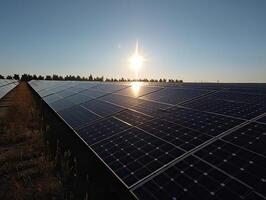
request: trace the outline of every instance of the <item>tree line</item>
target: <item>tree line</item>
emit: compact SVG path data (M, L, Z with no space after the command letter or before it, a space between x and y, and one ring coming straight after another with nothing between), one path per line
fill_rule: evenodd
M35 75L28 74L24 74L20 76L19 74L14 74L13 76L9 75L6 76L6 77L0 74L0 79L13 79L22 81L39 80L61 80L80 81L95 81L118 82L129 82L133 81L150 82L164 82L177 83L181 83L184 81L177 79L149 79L145 78L143 79L139 79L119 78L121 79L113 78L104 78L103 76L99 77L98 76L92 77L94 76L90 74L88 77L82 76L82 77L78 75L77 76L71 75L62 76L54 74L55 75L48 75L44 76L40 75L33 74Z

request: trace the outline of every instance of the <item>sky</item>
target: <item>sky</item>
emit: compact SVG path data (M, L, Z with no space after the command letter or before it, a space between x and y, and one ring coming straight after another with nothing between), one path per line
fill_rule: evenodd
M260 0L131 0L99 0L95 1L85 0L0 0L0 73L5 75L17 73L45 74L56 74L65 75L69 74L85 76L92 74L96 76L134 78L134 74L129 65L129 58L134 52L136 41L138 41L140 54L146 59L138 74L140 78L167 78L181 79L185 81L228 82L266 82L266 0Z

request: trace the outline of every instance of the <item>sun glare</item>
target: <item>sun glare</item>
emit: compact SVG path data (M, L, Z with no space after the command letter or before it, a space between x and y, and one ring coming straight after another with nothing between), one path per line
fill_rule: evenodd
M136 45L135 51L134 53L130 58L130 63L131 67L134 71L135 72L137 77L135 78L138 78L138 75L139 71L143 64L144 60L143 55L142 57L139 53L138 42L137 40Z

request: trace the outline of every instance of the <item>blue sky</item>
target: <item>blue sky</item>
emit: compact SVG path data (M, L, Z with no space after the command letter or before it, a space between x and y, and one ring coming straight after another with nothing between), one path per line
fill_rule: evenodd
M140 72L141 78L176 78L188 81L250 82L266 82L266 1L262 0L164 0L137 0L131 1L123 0L119 1L59 0L0 0L0 74L26 73L47 74L78 74L86 77L91 73L95 75L102 75L106 77L134 77L127 58L133 53L136 41L138 39L141 53L147 59Z

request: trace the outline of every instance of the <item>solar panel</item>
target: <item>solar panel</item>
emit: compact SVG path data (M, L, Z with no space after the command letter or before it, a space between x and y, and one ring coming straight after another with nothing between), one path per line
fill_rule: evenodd
M140 129L144 130L149 133L158 137L177 146L185 151L188 151L198 146L212 138L212 137L204 133L187 128L167 121L158 119L153 120L145 123L137 127L141 128Z
M96 98L103 96L107 94L109 94L105 92L92 89L87 89L89 90L82 91L80 94L87 96L93 99Z
M147 101L145 100L140 103L132 107L132 109L133 109L140 112L154 117L157 116L158 112L159 112L170 107L169 105L155 102Z
M222 139L244 148L265 156L266 158L266 125L264 124L255 123L251 123L223 137Z
M67 109L60 111L59 110L59 115L71 126L74 128L77 128L85 124L91 123L95 121L96 120L100 119L100 117L93 113L78 105L79 106L74 106L68 109Z
M56 93L58 95L63 98L73 95L77 94L76 93L76 92L66 89L67 90L64 90L60 92Z
M263 117L257 120L258 121L264 123L266 123L266 116Z
M52 95L45 96L43 99L45 102L49 104L57 101L61 99L62 99L59 95L55 94L50 94Z
M126 108L134 106L142 102L142 100L136 98L130 97L114 94L109 94L111 95L107 95L100 98L102 100L104 100L112 103L117 105L126 107Z
M0 99L2 98L14 88L18 85L18 82L14 80L12 80L0 79Z
M123 111L115 115L115 117L121 120L134 126L138 125L145 122L149 120L153 118L151 117L138 112L136 112L132 110L126 110L124 111Z
M172 107L162 114L161 119L181 125L207 134L212 136L216 136L225 131L243 122L243 120L231 118L231 117L224 116L203 112L197 111L195 110L178 107Z
M209 164L193 156L189 156L164 171L133 190L133 193L140 199L152 199L156 200L165 199L230 199L250 199L251 195L257 197L256 199L264 199L255 193L252 193L252 189L238 181L232 177L224 173L220 170L213 167Z
M165 88L163 89L158 91L144 96L142 98L149 100L151 100L175 105L175 104L194 98L200 96L209 92L210 91L202 90L184 89L169 88Z
M102 84L99 84L94 87L93 88L97 90L101 90L107 92L114 92L122 89L128 87L127 85L119 84L111 84L113 83L106 84L100 83Z
M103 119L96 122L88 126L86 126L77 130L77 133L85 140L87 144L91 145L97 142L107 138L115 134L125 130L131 127L131 126L113 117L111 117L109 118Z
M136 199L260 199L265 199L266 167L266 140L265 93L266 85L234 84L202 84L186 83L181 85L157 83L144 85L134 88L128 83L110 83L61 81L31 81L30 85L44 100L82 139L94 151L107 168Z
M124 109L124 108L118 106L110 103L99 100L95 99L97 100L93 100L83 103L82 106L91 111L97 114L98 115L102 116L106 116L111 115L120 111Z
M124 89L123 89L117 92L117 94L124 95L132 97L139 97L147 94L152 93L156 91L161 89L161 87L157 87L145 86L138 85L138 83L132 83L134 84L129 87Z
M81 93L77 93L77 94L64 98L69 101L70 101L75 104L81 104L87 101L91 100L91 97L89 97Z
M251 104L256 104L265 105L266 103L266 95L252 94L239 93L235 92L221 91L223 92L220 92L213 94L207 97L214 99L229 100L227 101L239 102Z
M140 130L136 128L132 128L125 131L117 134L92 146L94 150L112 170L128 187L139 181L153 172L179 156L184 152L180 150L174 146L163 141Z
M266 169L265 165L266 161L266 158L253 152L244 149L229 143L219 140L218 140L213 143L198 151L195 155L210 163L232 176L241 181L251 188L257 193L266 198L266 190L265 192L266 184Z
M50 107L53 108L56 112L57 110L57 112L71 107L74 106L74 105L75 104L70 101L65 99L61 99L59 100L54 102L48 105L52 106Z
M184 104L184 106L204 111L212 112L230 116L248 119L251 119L266 112L266 106L261 105L257 104L244 103L222 100L206 98L201 99L190 102Z

